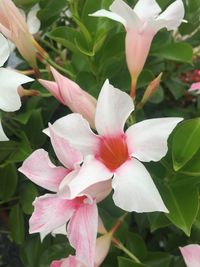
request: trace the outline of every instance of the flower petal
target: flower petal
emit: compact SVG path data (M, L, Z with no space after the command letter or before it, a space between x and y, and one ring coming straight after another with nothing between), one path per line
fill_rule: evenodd
M158 16L158 14L162 11L160 7L155 0L139 0L136 4L133 10L134 10L136 14L137 14L139 18L145 21L148 21L149 19L153 19Z
M95 259L95 266L100 266L102 262L103 262L107 255L109 251L111 244L112 237L112 233L110 232L109 232L104 235L100 236L102 237L97 238L96 242Z
M189 92L197 91L195 92L198 94L200 94L200 82L196 82L198 83L193 83L188 91Z
M155 22L154 28L157 30L158 30L165 27L169 30L174 30L180 25L183 20L185 11L184 10L184 6L182 0L177 0L171 4L162 14L158 16Z
M200 261L200 246L196 244L190 244L192 245L188 245L184 247L181 247L180 249L182 254L185 262L187 266L188 267L199 267Z
M166 208L156 187L150 175L142 163L135 159L131 159L122 165L116 172L114 176L112 185L114 190L113 199L116 205L121 208L129 212L133 211L140 212L150 212L157 211L168 212L167 208Z
M48 154L45 150L41 149L39 149L35 151L23 162L23 164L18 170L28 177L31 181L40 186L51 191L57 192L60 184L61 182L64 178L69 172L68 170L63 167L57 167L53 165L48 156Z
M0 109L1 109L8 112L11 111L15 111L19 109L21 105L21 102L20 97L17 90L19 85L29 82L33 81L33 79L29 77L8 69L2 68L0 70L0 81L1 87L0 104Z
M57 261L57 260L52 262L50 266L51 267L87 267L83 265L76 257L77 256L71 256L71 255L67 258L65 258Z
M35 34L39 31L41 24L40 20L38 19L37 14L40 9L39 4L37 4L33 6L29 12L27 16L27 24L29 31L31 34Z
M134 105L132 100L130 96L124 92L120 91L119 89L115 88L110 84L108 80L106 80L102 88L98 99L96 111L95 122L96 128L99 134L106 135L117 135L122 133L123 131L124 125L127 119L130 114L134 109Z
M29 227L30 225L29 232L32 233L37 233L37 232L41 233L42 237L44 237L51 232L61 226L69 220L73 214L75 209L72 201L59 198L56 194L47 194L43 196L36 199L33 203L34 207L34 211L29 221Z
M98 222L98 212L97 207L95 202L92 204L85 204L78 209L76 211L73 215L68 225L68 236L70 243L76 250L76 257L88 267L94 267L95 248L97 232Z
M121 0L115 0L110 7L110 10L118 15L123 18L126 22L126 28L129 27L134 28L138 28L140 24L141 23L139 18L134 10L128 5L123 1Z
M126 133L127 137L127 141L129 152L131 155L137 158L142 161L146 162L151 161L159 161L167 152L168 147L167 146L167 140L170 134L179 122L183 120L182 118L159 118L157 119L151 119L145 120L135 124L128 129Z
M52 81L45 80L41 79L39 79L39 81L42 85L44 87L59 101L64 105L65 104L63 99L60 93L60 91L58 86L56 82Z
M83 161L81 153L77 150L71 147L68 141L64 138L59 136L52 126L49 123L49 127L51 142L55 152L60 162L70 170L74 170L75 167Z
M79 194L84 191L91 186L98 183L108 180L112 177L112 172L108 169L99 161L93 157L92 156L88 156L84 161L83 165L81 166L80 170L77 175L69 184L70 194L70 198L74 198L75 197Z
M93 133L89 126L88 122L79 114L74 113L76 114L71 114L61 118L54 122L52 126L53 128L59 136L69 141L70 145L81 152L84 155L93 154L96 150L99 143L98 137ZM44 132L48 135L49 135L49 131L45 129Z
M0 141L9 141L9 140L5 133L4 132L1 121L0 119Z
M8 58L10 54L10 51L8 42L5 37L1 34L0 35L0 48L1 46L0 53L0 67L3 66L3 65L6 61Z

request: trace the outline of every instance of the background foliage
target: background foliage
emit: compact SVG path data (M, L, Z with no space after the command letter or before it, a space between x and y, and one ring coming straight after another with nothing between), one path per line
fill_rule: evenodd
M155 36L145 68L140 75L137 92L137 97L140 101L147 84L163 71L162 81L160 87L143 109L136 113L137 122L146 118L173 116L183 116L186 120L178 126L169 139L169 150L167 154L160 162L145 164L152 176L170 213L166 214L156 212L149 214L130 213L115 235L126 247L138 257L143 264L137 264L113 245L108 256L102 266L136 267L178 267L185 266L179 252L178 247L191 243L200 243L200 223L199 200L200 168L199 160L200 156L200 97L187 93L190 84L200 78L194 73L194 69L199 69L200 41L199 21L200 13L200 0L185 1L186 14L185 18L188 22L181 25L178 32L169 32L162 30ZM65 236L48 237L41 243L38 234L28 235L28 220L33 210L32 203L35 197L44 193L44 189L39 188L17 171L23 160L34 150L42 146L48 151L54 160L54 155L48 139L42 132L48 121L53 122L58 118L70 112L66 107L60 105L36 80L30 87L40 91L40 96L27 99L23 98L23 106L21 110L15 113L2 113L5 131L12 141L0 143L0 266L15 267L21 266L32 267L47 267L52 260L66 257L71 251ZM128 92L130 87L130 79L125 60L124 49L124 42L125 32L122 26L105 18L94 18L87 15L101 8L108 9L113 0L58 0L14 0L16 4L27 11L35 4L39 3L41 10L37 13L41 23L41 31L36 37L38 41L61 68L61 72L78 83L84 90L97 97L104 81L107 77L114 86ZM100 204L100 212L107 228L111 228L124 212L115 206L110 196ZM40 65L42 78L51 78L42 64ZM163 9L173 1L167 0L157 0ZM23 61L16 68L23 70L31 68ZM128 4L133 6L136 1L126 0Z

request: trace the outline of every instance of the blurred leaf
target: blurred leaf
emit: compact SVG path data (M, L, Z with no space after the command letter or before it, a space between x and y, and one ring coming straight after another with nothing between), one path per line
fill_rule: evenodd
M160 252L149 252L146 260L145 261L149 266L154 267L169 267L172 261L172 256L166 253Z
M139 235L132 233L129 232L127 238L126 242L126 246L135 256L141 260L145 258L147 253L147 249L145 243L141 237Z
M30 215L33 211L33 204L32 204L35 199L38 195L38 191L35 185L31 183L27 183L20 187L20 202L22 206L23 212L26 214Z
M185 121L179 125L175 132L173 136L172 145L172 152L173 162L174 168L176 171L182 168L195 154L199 149L200 147L200 118L196 118L198 119L194 119Z
M172 44L168 44L159 48L158 49L151 52L151 55L164 58L170 60L186 63L192 63L193 51L193 50L192 46L187 43L174 43Z
M150 98L149 101L150 102L156 104L157 104L161 103L164 99L164 91L162 86L159 86Z
M10 212L9 219L9 228L11 232L11 236L16 243L18 244L22 244L24 241L24 219L22 211L18 203L17 205L13 206Z
M13 196L15 192L17 184L18 178L18 174L16 168L14 164L10 164L3 168L0 168L0 199L2 199L4 201L9 200L9 198Z

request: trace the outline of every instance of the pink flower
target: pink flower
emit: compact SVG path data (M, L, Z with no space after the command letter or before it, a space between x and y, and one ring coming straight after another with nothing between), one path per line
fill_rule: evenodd
M36 199L33 204L35 209L29 221L30 227L30 233L40 232L42 239L49 233L53 232L58 233L64 229L66 229L66 223L69 221L67 228L67 232L70 243L76 250L77 259L79 259L88 267L93 266L98 222L98 214L96 201L99 201L110 193L111 187L110 183L104 182L91 187L84 192L81 192L71 199L67 198L62 191L63 183L65 188L71 180L72 181L79 171L81 162L83 161L81 154L76 149L72 148L66 140L58 136L50 124L50 133L51 141L57 156L60 161L66 167L56 167L50 160L46 151L42 149L39 149L32 153L25 161L19 171L26 175L30 180L48 190L55 192L55 194L47 194ZM61 191L58 190L61 186Z
M199 267L200 265L200 246L195 244L190 244L192 245L188 245L184 247L181 247L180 250L184 259L185 263L186 263L187 267Z
M32 67L37 68L36 59L36 52L33 44L34 40L31 34L30 33L27 25L25 19L13 2L10 0L0 0L0 32L1 32L11 41L15 44L21 54L29 63Z
M177 0L168 7L164 12L159 15L161 9L155 0L139 0L133 9L121 0L115 0L110 7L110 11L104 10L100 10L91 15L93 16L106 17L119 22L123 24L127 32L126 37L126 58L129 70L131 75L132 81L132 90L131 94L134 98L135 94L135 90L137 79L144 66L147 57L149 52L152 40L154 36L160 29L165 27L169 30L173 30L177 28L183 20L184 14L184 6L181 0Z
M153 161L158 161L167 153L167 140L169 135L182 118L163 118L146 120L135 124L124 132L124 124L134 108L133 102L130 96L109 84L108 79L103 86L98 99L95 118L95 125L99 135L94 134L89 127L88 122L79 114L71 114L60 119L55 122L52 127L58 135L64 139L69 141L72 146L81 151L84 156L84 162L77 176L68 185L65 192L72 198L87 188L99 182L108 181L113 177L112 182L112 186L114 190L113 198L116 205L125 210L130 211L144 212L161 211L168 212L160 196L158 191L145 167L139 160L146 162Z
M0 53L0 82L1 86L0 103L0 110L2 110L8 112L12 112L18 110L21 106L21 101L18 89L21 84L27 83L33 81L33 79L27 76L21 74L17 72L6 68L2 68L2 67L9 57L10 51L8 42L2 34L0 34L0 48L1 46ZM4 132L1 123L1 119L0 122L0 141L7 141L8 139Z
M193 83L189 89L188 92L195 92L196 94L200 94L200 82L196 82L198 83Z
M41 84L45 87L53 94L55 98L63 104L69 107L73 112L80 113L83 117L89 121L90 125L94 128L94 119L96 107L96 99L85 91L80 88L79 85L74 82L66 77L57 72L52 66L51 69L53 75L55 79L55 82L44 80L39 80Z

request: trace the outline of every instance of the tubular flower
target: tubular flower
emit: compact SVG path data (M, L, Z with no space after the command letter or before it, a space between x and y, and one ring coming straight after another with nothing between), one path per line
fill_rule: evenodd
M0 48L1 46L0 52L0 82L1 86L0 103L0 110L2 110L8 112L12 112L17 110L20 108L21 104L20 96L18 92L18 87L22 84L33 81L33 79L27 76L21 74L15 71L1 67L5 63L9 56L10 52L8 43L4 36L0 33ZM0 141L7 141L8 139L4 133L2 128L1 121L0 122Z
M139 0L133 9L127 5L124 1L120 0L115 0L110 7L110 11L104 10L100 10L91 15L93 16L102 17L106 17L119 22L123 24L126 30L126 57L127 63L132 80L132 89L131 94L134 98L135 94L135 90L137 79L144 66L147 57L149 52L152 40L155 34L161 29L165 27L169 30L173 30L177 28L183 20L184 14L184 6L181 0L177 0L168 7L164 12L160 14L161 9L155 0Z
M29 63L33 68L37 68L36 59L36 51L34 45L35 42L33 37L29 31L29 30L24 17L20 12L19 10L11 0L0 0L0 32L2 32L10 41L14 43L21 54Z
M200 246L196 244L190 244L192 245L188 245L184 247L181 247L180 250L184 259L185 263L186 263L187 267L199 267L200 261Z
M90 186L102 181L108 181L113 177L112 182L112 186L114 190L113 198L116 205L123 209L128 211L145 212L159 211L168 212L153 181L145 167L140 161L148 162L151 161L158 161L167 153L167 140L169 135L182 118L162 118L145 120L135 124L124 132L124 125L129 115L134 109L134 105L130 96L109 84L108 79L103 86L98 99L95 118L95 125L99 135L94 134L90 129L87 121L79 114L70 114L56 121L52 126L59 136L69 141L72 146L80 150L84 156L84 162L77 176L67 185L65 193L73 197Z
M50 160L46 151L42 149L37 150L27 158L19 170L24 174L32 181L46 189L54 192L54 194L49 194L36 198L33 204L35 209L29 221L30 229L29 228L30 233L40 232L42 239L49 233L53 232L56 233L62 232L66 232L66 225L68 221L67 229L67 233L70 243L76 250L77 259L81 259L87 267L93 266L95 251L95 246L98 222L98 213L96 203L109 194L111 190L111 185L107 181L96 185L70 199L65 196L62 191L62 183L66 187L69 182L72 181L79 171L82 160L81 154L70 146L68 141L58 136L52 127L50 125L50 133L51 141L57 156L60 161L65 167L56 167ZM52 219L52 211L54 215ZM61 191L58 190L61 186Z
M66 77L62 75L58 72L52 67L51 66L51 70L54 77L55 78L55 82L43 80L39 80L42 85L46 88L53 94L55 98L63 104L69 107L73 112L80 113L83 117L89 121L90 125L94 128L94 121L96 106L96 102L97 102L95 98L80 88L79 85L74 82Z

